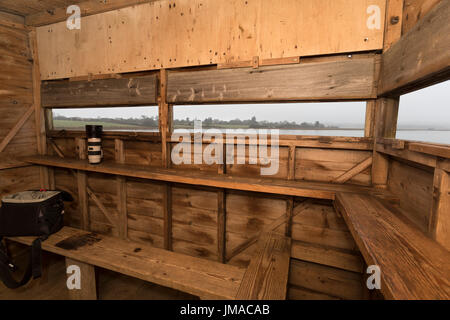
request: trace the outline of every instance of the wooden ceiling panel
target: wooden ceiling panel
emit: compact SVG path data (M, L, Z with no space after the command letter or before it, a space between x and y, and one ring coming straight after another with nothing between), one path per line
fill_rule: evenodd
M41 12L55 9L56 8L63 7L82 2L82 0L0 0L0 11L3 11L24 16Z

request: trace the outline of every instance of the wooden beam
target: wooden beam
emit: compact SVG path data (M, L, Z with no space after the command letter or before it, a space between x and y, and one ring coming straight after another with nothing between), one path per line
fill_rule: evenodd
M409 142L411 143L408 143L408 150L432 155L444 158L450 159L450 146L448 145L436 145L428 143L413 142Z
M34 106L30 106L27 110L19 119L16 123L0 143L0 153L4 151L7 146L23 126L28 119L34 111Z
M374 128L375 140L382 138L395 138L397 125L399 98L381 98L376 100L375 111L375 124ZM378 188L386 188L387 184L389 164L389 160L386 155L378 152L376 147L374 147L372 165L372 184Z
M76 4L80 7L82 17L96 14L119 9L143 3L153 2L158 0L110 0L106 1L88 0ZM43 10L26 16L25 19L26 24L30 26L41 26L55 23L65 21L69 16L66 11L68 6L63 7L57 8L50 10Z
M348 181L371 166L372 165L373 157L371 156L366 159L338 177L332 182L339 183L344 183Z
M119 236L123 239L127 238L128 227L127 204L127 193L126 178L122 176L116 176L117 192L117 200L118 222ZM125 163L125 159L124 144L123 140L115 139L115 158L116 162L124 164Z
M173 107L167 103L167 71L164 69L160 69L160 85L158 102L159 106L159 128L161 136L162 154L162 166L166 168L170 167L170 147L169 143L173 129Z
M73 289L69 290L70 300L97 300L96 276L95 275L95 266L75 260L66 257L66 268L73 266L79 267L80 274L79 272L80 280L80 289ZM72 274L68 274L69 278Z
M290 259L291 239L275 233L269 233L264 235L258 245L258 251L252 259L245 273L236 296L236 300L285 300L287 287Z
M182 72L172 71L168 73L168 84L167 95L169 103L207 103L279 101L337 100L341 99L354 100L375 98L373 91L376 79L375 56L360 58L349 58L345 60L304 63L294 65L261 67L256 70L251 68Z
M430 215L429 228L429 233L434 239L448 250L450 250L450 182L449 173L442 169L439 161L434 173L432 206Z
M403 16L402 27L402 34L406 34L417 24L419 20L423 19L430 10L434 8L438 3L443 0L404 0Z
M50 108L77 107L103 107L127 105L155 105L157 102L157 76L154 74L144 76L114 79L106 79L87 81L71 81L67 80L49 81L42 82L41 92L42 98L42 106Z
M218 261L222 263L226 263L226 193L224 189L217 191L218 203L217 228L217 232L218 254Z
M450 25L448 22L450 19L450 1L441 1L406 34L398 41L386 52L382 56L381 83L378 91L378 95L397 95L406 93L450 78Z
M0 25L24 31L28 31L27 30L24 24L25 22L24 17L18 15L0 11Z
M298 57L279 58L265 59L260 60L259 57L256 57L252 60L240 61L225 63L221 63L217 65L217 69L241 68L253 67L256 63L256 58L258 58L258 67L263 66L279 65L292 64L298 64L300 61L300 57L296 56Z
M370 100L366 102L365 122L364 137L368 137L372 138L374 137L375 119L375 108L376 100Z
M1 156L0 159L0 170L25 167L31 166L31 164L24 162L8 156Z

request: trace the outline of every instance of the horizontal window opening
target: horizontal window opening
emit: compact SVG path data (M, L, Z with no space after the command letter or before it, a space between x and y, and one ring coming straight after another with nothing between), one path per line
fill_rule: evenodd
M194 131L194 120L201 120L202 130L211 129L215 131L234 130L238 132L248 129L280 129L280 135L340 136L357 137L363 137L364 133L366 102L333 102L331 103L294 103L272 104L250 104L228 105L180 105L174 106L174 126L175 132Z
M53 129L58 130L85 130L85 125L102 125L104 131L127 131L154 132L158 131L158 106L149 106L147 107L125 107L103 108L64 109L52 109L53 121Z
M402 96L400 98L397 131L396 136L397 139L437 143L450 144L450 81L446 81Z

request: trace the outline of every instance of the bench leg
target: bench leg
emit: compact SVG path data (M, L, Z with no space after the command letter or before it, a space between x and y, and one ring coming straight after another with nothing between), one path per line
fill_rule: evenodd
M67 258L66 259L67 281L67 285L69 292L70 298L73 300L96 300L97 298L96 282L95 271L95 267L91 265L81 262Z

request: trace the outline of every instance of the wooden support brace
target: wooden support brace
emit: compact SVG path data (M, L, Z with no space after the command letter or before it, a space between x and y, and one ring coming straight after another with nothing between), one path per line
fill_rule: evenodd
M97 298L96 280L95 273L95 267L89 264L84 263L79 261L68 258L66 258L66 266L72 274L68 273L68 277L67 284L77 285L76 281L79 281L79 289L75 288L69 290L70 298L73 300L96 300ZM81 277L77 280L76 277Z
M264 226L262 230L254 236L246 240L246 241L234 248L227 258L227 261L229 261L234 257L258 241L262 234L267 233L273 232L279 227L283 224L288 222L288 214L283 214L268 225ZM298 205L299 209L297 210L296 214L292 213L292 214L291 219L305 210L309 206L311 202L307 200ZM293 205L292 212L295 208Z
M23 126L28 119L34 111L34 106L31 106L20 118L17 122L1 142L0 145L0 153L3 152L6 147L18 132Z
M333 182L338 183L344 183L348 181L368 168L372 165L373 157L371 156L366 159L360 163L356 165L348 171L344 173L333 181Z
M287 237L291 237L292 231L292 222L294 210L294 197L290 197L287 201L286 219L285 232L285 236Z

